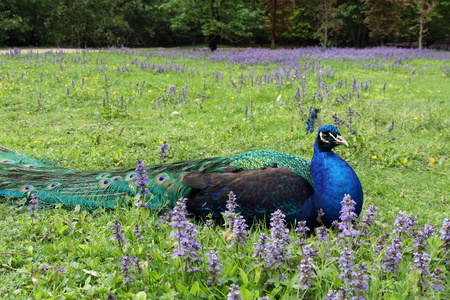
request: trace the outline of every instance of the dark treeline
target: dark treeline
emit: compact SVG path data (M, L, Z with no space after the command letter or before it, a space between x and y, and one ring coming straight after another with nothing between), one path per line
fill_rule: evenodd
M220 44L239 46L264 45L262 44L303 46L309 45L363 47L393 43L416 47L449 44L450 40L450 0L261 0L0 0L0 47L23 46L103 47L113 45L123 45L129 47L181 46L206 44L213 50Z

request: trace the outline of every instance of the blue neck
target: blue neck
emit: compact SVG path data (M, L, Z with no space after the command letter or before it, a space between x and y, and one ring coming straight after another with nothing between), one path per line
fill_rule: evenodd
M322 218L323 224L330 227L333 220L338 220L341 208L341 202L345 194L350 194L351 198L356 202L355 213L359 216L362 208L363 198L363 193L360 181L355 173L349 164L331 150L325 151L320 150L317 141L314 145L314 154L311 163L311 168L314 184L315 192L313 196L313 202L315 206L315 211L322 209L325 214Z

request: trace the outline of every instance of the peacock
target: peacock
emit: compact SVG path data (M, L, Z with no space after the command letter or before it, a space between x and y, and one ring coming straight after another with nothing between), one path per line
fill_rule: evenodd
M150 210L167 210L173 208L180 197L188 198L187 206L189 213L199 217L211 214L216 219L221 220L231 190L235 194L239 212L248 220L268 218L276 209L281 209L286 216L287 221L294 222L304 219L310 227L318 226L318 213L321 209L324 213L319 220L326 226L330 226L334 220L338 220L341 207L340 203L346 193L356 202L355 211L359 216L363 202L363 191L358 177L349 164L331 150L338 145L348 145L337 128L331 125L326 125L319 128L314 145L314 154L311 161L291 154L270 150L257 150L226 157L206 158L146 166L149 193L143 197ZM59 204L66 208L74 208L77 204L91 211L99 208L112 209L121 204L130 202L137 194L137 174L135 168L97 171L82 171L58 167L0 146L0 196L3 202L15 205L25 205L32 194L37 193L41 206L53 206Z

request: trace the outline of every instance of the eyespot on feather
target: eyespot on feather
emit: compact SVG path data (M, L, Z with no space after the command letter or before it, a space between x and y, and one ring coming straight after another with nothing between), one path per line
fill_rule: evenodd
M20 190L21 192L26 193L30 192L34 190L34 187L29 185L25 185L21 187Z
M122 177L120 176L115 176L111 178L112 181L117 182L121 181L122 179Z
M25 165L25 167L30 168L37 168L40 166L34 165Z
M208 162L203 163L201 167L199 168L199 172L202 172L203 171L209 166L210 162L211 161L206 161Z
M191 168L192 167L194 166L191 164L188 165L182 168L182 170L187 170Z
M113 183L113 180L109 179L101 179L99 182L99 187L101 188L105 188L109 186Z
M107 176L111 175L107 173L101 173L103 174L99 174L95 179L99 180L98 179L109 177Z
M0 159L0 163L13 163L13 161L11 160L6 159L2 159L1 161Z
M54 189L61 185L60 183L56 182L52 183L51 183L45 188L48 189Z
M180 174L179 180L182 182L184 178L185 178L188 173L187 172L183 172L185 173Z
M167 174L163 173L164 174L158 174L155 178L155 183L159 185L162 185L166 187L170 184L171 184L171 180L169 176Z
M137 176L136 173L137 172L132 172L128 173L125 177L125 181L135 180Z

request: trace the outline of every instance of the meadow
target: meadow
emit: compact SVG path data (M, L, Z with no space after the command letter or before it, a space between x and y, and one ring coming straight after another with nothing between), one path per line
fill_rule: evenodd
M425 50L386 48L359 49L315 48L281 49L230 49L213 52L193 49L158 49L136 50L112 47L98 51L83 49L71 54L57 49L40 54L30 49L11 49L0 54L0 145L68 168L97 170L135 166L138 158L146 164L160 163L159 149L164 140L168 145L168 162L206 157L225 156L258 149L272 149L307 158L312 158L315 135L304 133L310 108L320 108L322 124L334 124L349 143L349 148L341 147L335 151L352 166L362 182L365 199L362 215L355 223L356 237L345 235L337 228L305 237L302 230L286 227L287 234L277 238L274 227L256 223L248 231L243 243L237 243L222 224L187 220L195 225L199 246L194 260L188 255L174 257L173 253L180 245L174 235L170 219L140 207L122 208L107 212L100 210L89 212L78 206L75 210L52 209L32 210L38 218L32 218L27 208L0 204L0 299L225 299L319 299L450 299L450 265L450 196L448 163L450 82L450 53ZM272 266L260 251L263 233L268 237L267 248L279 246L284 256ZM363 215L372 216L372 204L378 207L374 220Z

